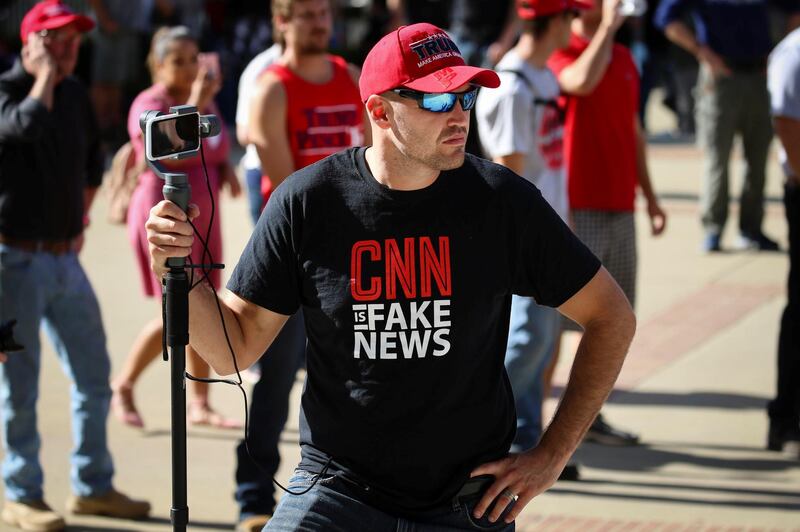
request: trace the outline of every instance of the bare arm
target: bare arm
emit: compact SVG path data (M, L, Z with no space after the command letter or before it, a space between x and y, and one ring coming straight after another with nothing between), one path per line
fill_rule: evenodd
M505 488L520 497L505 519L507 523L513 521L530 501L553 484L596 416L610 392L622 366L635 330L635 316L623 292L602 266L592 280L557 310L580 324L585 330L579 346L566 389L554 418L537 446L521 454L511 454L506 458L480 466L472 472L473 476L481 474L492 474L497 478L476 507L475 516L482 515ZM488 518L496 520L509 501L501 496Z
M673 21L666 26L664 32L669 40L685 49L689 53L696 57L698 61L707 65L715 75L730 75L731 71L725 63L723 59L712 50L706 46L702 45L697 41L693 32L681 21Z
M563 92L578 96L584 96L590 94L596 87L602 79L611 60L614 36L624 19L619 13L618 6L621 0L611 0L603 3L602 20L589 45L576 61L563 69L558 77L559 84Z
M659 235L664 231L666 224L666 214L662 209L654 192L647 163L646 150L646 137L638 115L634 119L634 127L636 131L636 158L638 183L647 203L647 209L653 235Z
M493 158L493 162L504 166L508 168L519 175L522 175L524 168L524 162L525 154L521 153L515 153L505 156L498 156Z
M248 121L248 133L249 139L256 147L263 173L268 176L275 188L295 170L294 163L292 159L286 124L287 116L287 104L285 90L279 79L270 73L260 78L258 87L251 100L250 117Z
M787 177L792 180L800 186L800 170L800 152L800 120L784 116L775 116L773 120L774 124L775 132L782 144L787 155L789 165L792 170L794 175Z
M236 354L239 369L245 369L254 363L272 342L289 317L268 310L240 298L226 289L219 299L209 286L202 283L189 293L190 314L189 331L191 344L219 375L227 375L236 371L221 325L217 303L222 313L233 350ZM162 201L153 207L146 223L152 268L159 279L168 271L165 264L167 257L188 257L194 238L186 214L176 205L168 201ZM192 218L198 215L197 207L192 205L189 212Z

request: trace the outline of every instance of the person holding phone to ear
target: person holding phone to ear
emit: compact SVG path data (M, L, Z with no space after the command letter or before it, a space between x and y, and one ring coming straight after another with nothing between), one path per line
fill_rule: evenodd
M133 103L129 114L128 129L138 160L144 159L144 146L138 118L143 110L159 110L167 112L170 106L184 104L196 106L203 114L219 114L213 99L221 86L218 64L208 55L200 54L197 43L186 27L179 26L161 29L154 35L148 60L154 84L139 95ZM128 234L138 263L143 293L155 299L153 319L146 324L136 339L122 370L112 381L112 409L116 418L130 426L143 428L144 422L134 403L133 388L140 374L161 351L162 322L160 304L161 284L150 272L147 257L147 237L142 227L151 207L163 198L163 182L148 168L140 177L139 184L133 194L128 213ZM211 257L203 258L203 250L199 248L192 258L193 263L222 262L222 244L218 193L226 185L235 198L240 192L239 182L228 159L229 140L223 127L221 135L205 140L204 153L217 212L211 223L211 199L208 195L200 157L175 162L164 161L165 165L187 172L194 194L192 201L205 207L204 215L195 221L195 225L204 238L210 234L207 242ZM189 388L192 395L188 408L188 421L193 424L208 425L223 428L239 428L241 424L214 411L209 404L209 384L190 381ZM187 360L188 372L197 377L209 377L209 367L189 348ZM215 287L220 285L220 270L212 270L208 279Z

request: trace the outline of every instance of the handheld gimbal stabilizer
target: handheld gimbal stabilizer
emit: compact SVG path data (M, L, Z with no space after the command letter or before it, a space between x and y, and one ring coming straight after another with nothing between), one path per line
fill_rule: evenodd
M164 279L164 332L166 343L171 352L171 415L172 437L172 495L171 522L175 531L185 532L188 522L186 448L185 346L189 344L188 321L189 317L188 296L191 284L185 268L201 267L205 269L223 267L219 265L191 265L183 258L169 258L167 264L170 268ZM140 116L140 126L144 135L147 163L165 183L162 190L165 198L187 211L191 194L187 173L172 171L159 162L165 159L182 159L195 156L200 147L200 139L217 135L220 131L220 123L214 115L200 115L194 106L183 105L171 107L169 114L163 114L159 111L145 111ZM164 356L166 361L167 354L165 349Z

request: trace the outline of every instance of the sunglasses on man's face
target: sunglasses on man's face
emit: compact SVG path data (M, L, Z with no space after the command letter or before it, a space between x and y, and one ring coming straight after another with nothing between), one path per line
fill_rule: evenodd
M479 87L474 87L465 92L455 93L450 92L442 93L430 93L420 92L408 89L394 89L391 91L402 97L416 100L420 108L430 112L439 113L446 113L452 111L456 105L456 101L460 101L461 106L464 111L470 111L475 105Z

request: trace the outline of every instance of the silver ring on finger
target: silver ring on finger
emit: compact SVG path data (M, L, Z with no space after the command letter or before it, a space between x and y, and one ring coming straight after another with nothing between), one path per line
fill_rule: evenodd
M519 496L511 491L510 489L506 488L506 490L505 488L501 494L501 495L507 498L511 501L515 502L518 500Z

